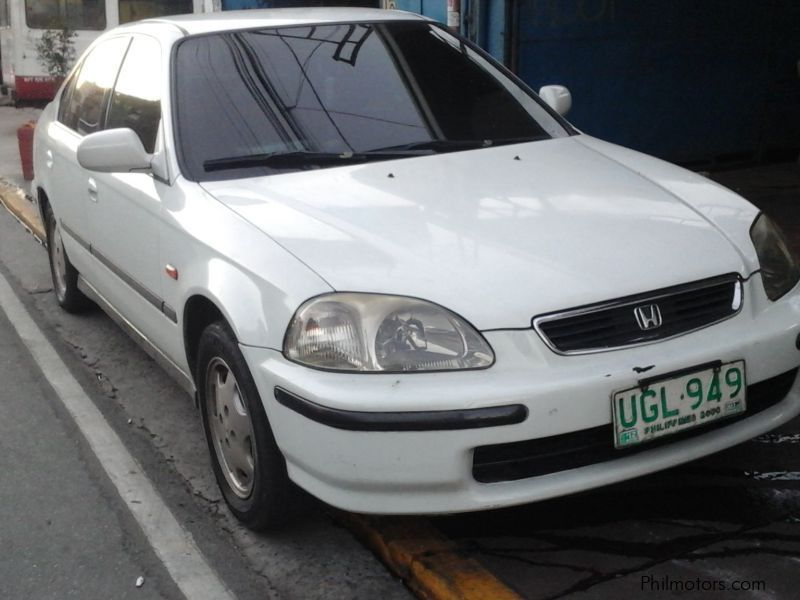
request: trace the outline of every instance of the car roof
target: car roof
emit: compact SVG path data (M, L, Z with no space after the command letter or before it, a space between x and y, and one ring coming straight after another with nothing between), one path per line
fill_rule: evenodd
M428 20L420 15L403 11L378 9L337 7L321 8L305 8L257 9L181 15L150 19L130 24L135 28L149 24L171 24L180 28L187 35L265 27L351 22L365 22L407 20L411 19Z

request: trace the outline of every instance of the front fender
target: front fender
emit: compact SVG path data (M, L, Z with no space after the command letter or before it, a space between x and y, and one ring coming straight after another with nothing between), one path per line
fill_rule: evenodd
M202 190L197 184L179 178L168 197L164 198L161 243L162 264L173 266L178 272L178 279L165 281L164 301L176 311L179 325L184 328L186 303L194 296L202 296L214 304L226 319L241 344L280 350L286 328L296 309L309 297L333 291L317 274L269 237ZM176 348L176 354L180 355L183 349Z

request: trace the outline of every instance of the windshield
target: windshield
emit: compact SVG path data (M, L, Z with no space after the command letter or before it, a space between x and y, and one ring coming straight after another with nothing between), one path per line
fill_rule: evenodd
M570 134L541 104L487 59L439 26L421 20L375 23L322 25L227 32L188 38L179 44L175 57L175 93L177 136L184 175L198 181L235 178L455 151L564 136Z

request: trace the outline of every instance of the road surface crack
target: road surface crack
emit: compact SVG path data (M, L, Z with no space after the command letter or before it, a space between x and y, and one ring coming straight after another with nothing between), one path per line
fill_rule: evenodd
M671 560L700 560L706 558L705 554L692 557L699 550L714 544L740 539L765 538L769 539L780 534L749 535L755 530L769 525L774 521L767 521L750 525L731 532L722 532L715 534L689 536L663 544L657 544L653 550L652 544L625 543L602 539L602 544L592 543L599 541L591 538L565 538L557 536L542 536L544 540L552 543L581 541L592 547L588 549L614 555L631 557L640 556L650 556L651 560L638 566L617 570L611 573L598 575L590 575L557 594L545 597L541 600L556 600L577 592L584 592L603 583L637 573L646 571ZM649 552L632 553L631 549L646 550L647 545L651 547ZM666 544L668 551L661 553L660 549ZM627 551L621 552L619 546L627 547ZM791 540L797 542L797 537Z

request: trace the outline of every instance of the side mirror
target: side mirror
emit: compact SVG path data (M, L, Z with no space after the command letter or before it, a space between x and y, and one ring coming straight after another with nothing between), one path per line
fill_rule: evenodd
M572 104L571 92L565 86L557 85L548 85L542 87L539 91L539 95L543 101L560 115L563 116L567 114L571 108Z
M101 172L150 172L152 156L146 152L137 134L131 128L116 128L87 135L77 146L77 160L82 167L89 170Z

